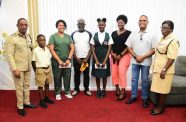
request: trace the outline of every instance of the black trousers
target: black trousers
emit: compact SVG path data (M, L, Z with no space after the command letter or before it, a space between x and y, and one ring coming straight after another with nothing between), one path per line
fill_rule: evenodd
M80 85L80 79L81 73L80 69L81 65L74 59L76 58L73 59L74 71L74 80L75 86L74 90L78 91L79 92L80 91L79 87ZM86 62L89 64L89 68L88 66L83 72L83 83L85 90L85 91L89 91L89 84L90 78L89 73L90 65L90 59ZM81 58L82 60L85 58Z

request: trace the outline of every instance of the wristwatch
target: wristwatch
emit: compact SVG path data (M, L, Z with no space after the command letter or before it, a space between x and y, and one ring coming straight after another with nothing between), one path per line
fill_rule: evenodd
M119 54L122 58L124 54L121 53Z
M166 72L166 68L163 68L162 71Z
M71 61L71 58L68 58L66 59Z

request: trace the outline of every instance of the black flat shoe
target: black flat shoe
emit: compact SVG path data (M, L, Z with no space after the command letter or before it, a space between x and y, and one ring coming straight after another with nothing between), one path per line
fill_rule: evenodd
M101 92L101 93L100 97L103 98L106 96L106 91L103 89Z
M49 98L50 97L45 97L45 99L44 99L46 103L53 104L54 104L54 101Z
M39 102L40 107L44 108L48 108L47 104L46 104L44 99L40 100L40 104Z
M131 104L137 100L136 98L129 98L126 102L126 104Z
M19 115L24 116L26 116L27 115L24 109L18 109L17 111Z
M96 94L96 98L100 98L101 96L101 90L97 90Z
M159 115L164 113L164 108L159 111L156 111L154 108L151 112L151 115Z
M150 112L153 112L155 108L151 108L153 109L150 109Z
M24 108L36 108L38 107L30 103L29 105L24 104Z
M143 100L143 107L146 108L149 106L148 100Z

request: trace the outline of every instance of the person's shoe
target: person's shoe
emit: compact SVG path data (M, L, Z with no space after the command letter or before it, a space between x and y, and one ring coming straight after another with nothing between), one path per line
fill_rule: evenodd
M73 97L70 93L69 94L65 94L65 95L68 99L72 99Z
M116 87L116 96L119 97L120 93L120 89L118 85Z
M96 94L96 98L100 98L101 96L101 90L97 90Z
M49 107L46 105L48 104L46 104L44 99L40 100L40 104L39 102L40 107L45 108Z
M26 116L27 115L25 110L23 109L18 109L17 111L19 115L24 116Z
M126 94L125 89L122 89L118 98L117 101L121 101L125 99L126 98Z
M147 99L144 99L143 102L143 107L146 108L150 105L149 104Z
M34 105L30 103L31 104L25 105L27 104L24 104L24 108L36 108L38 107Z
M101 92L101 93L100 97L103 98L106 96L106 91L103 89Z
M72 93L72 96L75 96L79 94L79 91L74 90Z
M89 91L84 91L84 92L87 96L91 96L93 94Z
M56 96L56 100L61 100L62 99L60 94L57 94Z
M46 103L53 104L54 104L54 101L49 98L50 97L45 97L45 99L44 99Z
M136 98L129 98L126 102L126 104L131 104L137 100Z
M155 109L154 108L151 112L151 115L158 115L163 114L165 109L163 108L159 110Z

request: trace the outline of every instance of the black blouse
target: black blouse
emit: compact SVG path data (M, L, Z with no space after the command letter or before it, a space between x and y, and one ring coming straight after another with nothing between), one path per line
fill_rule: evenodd
M111 36L112 36L112 37L114 44L112 46L113 53L116 53L118 56L126 47L127 49L127 45L125 45L125 43L131 32L132 31L127 30L126 31L122 33L119 35L118 35L117 31L114 31Z

